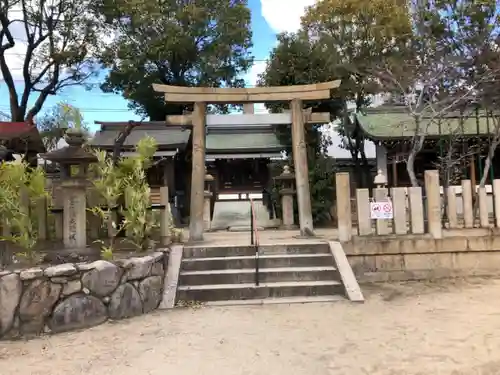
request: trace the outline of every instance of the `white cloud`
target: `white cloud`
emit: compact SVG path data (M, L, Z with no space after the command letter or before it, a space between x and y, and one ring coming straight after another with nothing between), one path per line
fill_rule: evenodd
M14 20L8 28L12 35L15 41L15 46L9 49L5 53L6 61L14 80L22 79L22 67L24 63L24 57L26 53L26 45L24 42L27 38L26 32L23 24L21 21L22 14L20 5L15 5L8 13L8 17L10 20ZM4 40L0 40L0 43L4 43L7 41L5 36ZM3 78L0 72L0 78Z
M257 80L258 82L259 75L263 73L266 67L266 61L256 61L244 78L246 83L247 87L253 87L257 85Z
M277 33L284 32L293 32L298 30L300 26L300 22L306 7L316 4L316 0L261 0L262 14L263 18L267 21L268 25Z

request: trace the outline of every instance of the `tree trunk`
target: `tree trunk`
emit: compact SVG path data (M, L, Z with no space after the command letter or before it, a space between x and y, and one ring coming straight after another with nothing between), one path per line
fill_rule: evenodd
M408 157L407 164L407 170L410 180L412 187L418 187L419 185L414 169L414 165L417 154L421 151L426 136L420 135L414 135L412 142L412 148Z

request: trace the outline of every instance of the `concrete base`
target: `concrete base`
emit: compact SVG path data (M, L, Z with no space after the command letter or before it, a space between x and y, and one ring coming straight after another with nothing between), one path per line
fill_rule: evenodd
M264 299L240 300L216 301L210 301L203 304L206 306L237 306L260 305L289 304L321 303L329 303L334 302L345 301L345 298L338 296L313 296L309 297L268 298Z
M280 225L278 229L281 230L295 230L299 229L298 225L292 224L294 225L287 225L281 224L283 225Z

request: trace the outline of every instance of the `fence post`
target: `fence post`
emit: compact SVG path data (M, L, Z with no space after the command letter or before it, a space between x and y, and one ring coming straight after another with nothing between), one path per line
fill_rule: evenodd
M472 189L471 180L461 180L462 190L462 202L463 212L464 228L473 228L474 224L473 204L472 201Z
M411 232L414 234L424 234L424 221L423 206L422 191L421 187L409 187L408 190L409 201L411 222Z
M446 191L447 197L447 215L449 226L450 229L454 229L458 228L457 209L457 202L455 186L449 186Z
M395 234L407 234L408 230L407 222L406 207L406 195L405 188L400 187L396 187L391 189L391 197L393 205L393 225Z
M489 219L488 208L487 195L486 188L484 187L479 187L478 193L480 226L483 228L489 228Z
M372 234L372 222L370 214L370 210L369 189L356 189L356 200L358 228L358 233L360 236Z
M495 221L496 227L500 228L500 179L495 179L493 182L493 191L494 207Z
M428 223L428 230L432 237L437 239L442 238L441 205L440 183L438 170L426 170L424 176L425 182L427 215Z
M352 238L352 224L351 201L350 180L349 173L345 172L336 173L336 199L337 215L338 225L339 241L344 242L350 241Z

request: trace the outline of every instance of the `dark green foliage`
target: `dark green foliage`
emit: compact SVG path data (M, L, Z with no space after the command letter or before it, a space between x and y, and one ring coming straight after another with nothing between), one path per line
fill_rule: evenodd
M153 120L164 120L167 114L181 114L185 106L173 104L164 105L164 96L153 91L151 85L155 83L184 86L235 87L243 87L244 81L239 77L251 66L252 60L248 50L251 46L250 13L246 0L195 0L189 1L167 0L145 0L141 1L128 1L120 6L119 12L108 12L107 17L120 33L102 61L111 68L111 73L102 87L104 91L121 93L125 98L130 100L130 106L139 113L148 116Z

